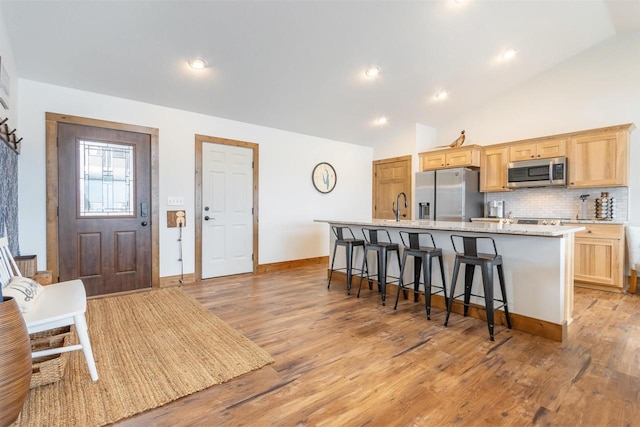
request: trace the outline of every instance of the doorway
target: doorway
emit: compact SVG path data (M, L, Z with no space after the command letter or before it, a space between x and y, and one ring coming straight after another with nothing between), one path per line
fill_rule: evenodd
M253 143L225 139L200 135L196 136L196 280L254 272L258 267L258 145Z
M89 296L137 290L159 285L158 256L158 166L157 157L158 133L157 129L104 121L47 113L47 267L58 281L81 279Z
M389 159L377 160L373 162L373 210L372 217L375 219L394 219L395 215L391 209L396 200L399 193L404 192L407 198L408 208L404 208L404 200L400 198L400 219L411 219L412 173L412 160L411 156L403 156Z

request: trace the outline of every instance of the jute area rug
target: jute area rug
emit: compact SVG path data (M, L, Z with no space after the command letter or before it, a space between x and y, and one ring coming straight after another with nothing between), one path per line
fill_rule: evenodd
M89 300L87 311L90 337L100 380L92 383L82 351L70 352L65 375L61 381L32 389L15 426L94 426L105 425L172 401L259 368L274 361L270 355L210 312L178 287L120 296Z

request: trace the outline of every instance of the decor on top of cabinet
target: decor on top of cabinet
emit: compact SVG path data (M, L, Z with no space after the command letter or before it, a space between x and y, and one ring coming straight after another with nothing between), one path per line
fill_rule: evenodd
M602 192L600 197L595 199L595 218L598 220L613 220L614 216L614 198L609 196L609 192Z
M465 134L465 130L462 130L460 136L448 146L452 148L453 148L462 146L465 141L466 137Z

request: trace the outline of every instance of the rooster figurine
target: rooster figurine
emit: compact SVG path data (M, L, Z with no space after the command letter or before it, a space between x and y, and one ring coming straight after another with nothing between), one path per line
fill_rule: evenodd
M453 142L448 146L452 148L453 148L462 146L465 141L465 130L461 130L461 135Z

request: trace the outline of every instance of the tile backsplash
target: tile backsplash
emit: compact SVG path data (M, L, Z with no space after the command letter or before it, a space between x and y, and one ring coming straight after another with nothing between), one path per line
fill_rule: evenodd
M557 187L545 187L541 188L529 188L517 189L510 192L486 193L486 201L503 200L505 204L504 212L506 217L511 213L512 217L553 218L561 218L574 219L582 217L582 203L579 197L588 193L587 206L587 219L595 219L595 199L600 197L602 192L608 192L610 198L614 198L614 214L613 219L617 221L628 221L628 187L622 187L579 189L573 189Z

